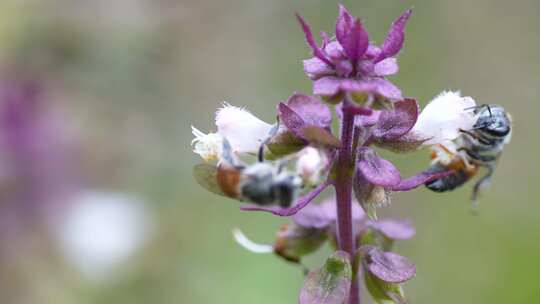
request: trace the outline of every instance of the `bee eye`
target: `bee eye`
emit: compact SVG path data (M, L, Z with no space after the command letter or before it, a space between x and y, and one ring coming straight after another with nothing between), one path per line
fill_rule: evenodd
M495 123L490 125L484 130L489 134L494 136L498 136L500 137L505 136L510 132L510 128L507 126L503 125L499 123Z

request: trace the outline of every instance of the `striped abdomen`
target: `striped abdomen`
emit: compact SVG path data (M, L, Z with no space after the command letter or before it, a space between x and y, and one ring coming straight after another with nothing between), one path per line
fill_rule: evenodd
M457 166L447 167L440 164L433 164L427 171L434 172L445 172L452 169L452 174L446 176L432 181L425 184L427 188L433 191L437 192L441 192L450 191L462 185L467 182L470 178L474 176L477 170L477 167L467 168L463 163L463 166Z

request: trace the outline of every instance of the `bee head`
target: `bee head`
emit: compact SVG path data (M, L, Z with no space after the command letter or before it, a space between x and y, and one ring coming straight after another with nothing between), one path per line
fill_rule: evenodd
M510 133L511 122L508 113L501 106L495 105L481 105L474 111L477 113L478 119L474 125L474 129L493 137L504 137Z

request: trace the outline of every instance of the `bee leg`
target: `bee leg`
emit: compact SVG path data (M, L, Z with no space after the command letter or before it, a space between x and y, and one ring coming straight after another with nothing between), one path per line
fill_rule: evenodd
M459 132L466 134L475 139L479 139L478 138L477 134L474 133L470 131L462 129L459 129Z
M486 163L495 161L497 159L496 156L487 156L481 155L474 151L470 149L464 148L466 147L462 147L457 149L459 150L457 151L465 151L469 157L475 160L481 161Z
M461 129L459 129L459 132L463 133L469 136L473 139L478 141L483 144L488 145L490 144L490 142L480 135L477 134L467 130Z
M481 190L487 186L490 182L492 176L494 172L494 166L492 165L487 165L486 167L488 171L486 174L475 183L471 197L472 205L472 209L475 213L478 208L478 202L477 200Z
M467 148L462 147L457 149L458 152L465 152L465 154L461 153L456 154L461 158L465 165L467 169L471 170L475 167L474 166L470 161L470 156L467 152Z

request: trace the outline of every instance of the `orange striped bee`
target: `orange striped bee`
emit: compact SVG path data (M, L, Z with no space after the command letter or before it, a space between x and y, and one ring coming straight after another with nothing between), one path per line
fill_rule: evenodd
M428 189L438 192L450 191L462 185L475 176L481 167L486 168L488 172L478 180L473 187L472 198L473 203L476 202L480 190L489 184L499 158L502 153L504 145L510 141L511 135L511 117L500 105L481 105L474 108L474 112L476 121L471 130L460 130L461 134L454 142L456 147L452 150L442 145L437 145L432 155L433 163L429 170L432 172L439 172L452 171L452 174L432 181L426 184Z
M302 184L302 180L299 175L285 170L284 164L280 163L275 164L264 161L262 145L259 151L259 161L253 164L247 166L239 162L234 156L226 138L223 143L223 150L221 160L217 166L208 164L199 164L194 167L194 175L198 183L208 190L217 194L243 201L247 201L259 205L270 205L276 203L283 207L289 207L297 197L300 191Z

